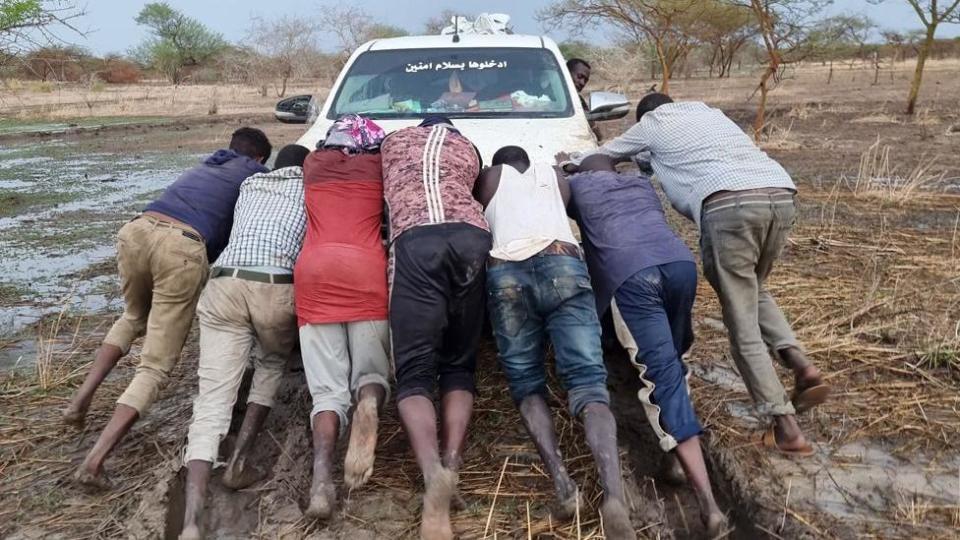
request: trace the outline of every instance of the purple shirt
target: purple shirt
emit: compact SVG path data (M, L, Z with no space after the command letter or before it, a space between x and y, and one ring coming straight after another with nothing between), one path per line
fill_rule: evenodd
M580 228L588 266L596 295L598 313L602 315L608 309L615 291L629 278L641 270L663 264L680 261L695 261L689 249L668 224L659 198L649 179L644 176L635 176L605 171L590 171L570 176L571 200L570 209Z
M221 149L205 159L201 164L183 173L161 196L146 207L144 211L154 211L178 220L194 228L204 239L209 263L215 261L226 245L231 231L235 204L238 198L240 185L248 177L256 173L268 172L267 168L255 160L228 150Z

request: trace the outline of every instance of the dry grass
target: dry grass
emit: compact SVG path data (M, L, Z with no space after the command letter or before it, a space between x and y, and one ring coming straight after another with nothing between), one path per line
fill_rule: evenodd
M941 189L946 175L945 171L937 172L938 156L921 157L916 164L905 173L898 172L903 168L891 162L891 146L881 144L880 137L862 153L856 176L852 179L843 178L855 196L872 197L897 204L901 204L926 195L937 188Z

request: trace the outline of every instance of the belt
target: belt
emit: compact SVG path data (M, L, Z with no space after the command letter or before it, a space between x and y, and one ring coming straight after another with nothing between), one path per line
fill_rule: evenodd
M221 277L232 277L245 280L263 283L278 284L293 284L293 274L276 274L252 271L239 268L223 267L215 267L211 269L210 279Z
M141 214L132 220L145 219L151 222L155 226L172 228L179 230L184 237L202 243L204 243L202 236L195 232L192 228L187 225L163 220L157 218L153 216Z
M792 190L783 188L759 188L739 191L719 191L712 194L705 198L703 202L703 206L728 200L734 199L745 196L769 196L782 195L791 197L796 193Z
M582 260L583 258L581 249L578 245L562 241L554 241L535 255L533 257L559 255L575 257ZM487 268L502 264L516 261L511 261L490 257L488 257Z

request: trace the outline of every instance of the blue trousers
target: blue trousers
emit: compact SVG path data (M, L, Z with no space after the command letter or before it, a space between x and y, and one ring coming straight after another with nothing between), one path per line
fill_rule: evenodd
M692 320L691 315L697 287L697 268L693 262L680 261L647 268L632 276L616 290L612 307L618 337L638 370L642 386L638 394L646 414L663 450L670 451L680 442L701 434L703 429L693 409L686 380L687 369L681 358L693 341Z
M600 327L593 293L585 263L572 256L539 254L523 261L500 263L487 269L488 306L499 352L500 363L508 379L511 396L517 405L531 394L546 395L545 347L548 334L555 350L556 372L568 394L568 407L572 415L578 415L587 404L594 402L610 404L600 340Z

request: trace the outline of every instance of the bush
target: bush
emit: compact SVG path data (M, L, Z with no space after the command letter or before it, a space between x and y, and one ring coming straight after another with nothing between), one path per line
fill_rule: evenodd
M133 84L139 82L142 77L142 73L140 69L137 65L130 61L118 58L109 58L104 61L105 67L96 73L96 77L109 84Z

